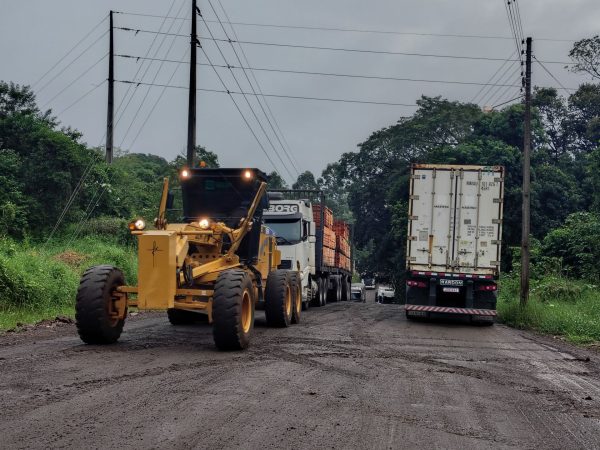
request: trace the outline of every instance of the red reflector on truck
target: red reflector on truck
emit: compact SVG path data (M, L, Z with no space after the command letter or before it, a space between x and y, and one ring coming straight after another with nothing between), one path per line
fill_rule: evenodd
M497 285L493 284L494 285L481 285L476 287L476 290L479 291L497 291Z
M427 284L425 282L410 280L407 281L407 286L412 287L422 288L426 288L427 286Z

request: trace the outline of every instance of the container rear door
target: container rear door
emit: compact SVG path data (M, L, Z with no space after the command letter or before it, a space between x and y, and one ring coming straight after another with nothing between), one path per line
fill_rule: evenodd
M456 233L454 243L452 266L462 272L488 273L498 269L500 257L500 249L503 187L502 172L484 168L480 170L470 170L460 171L457 175Z
M412 187L408 255L410 265L423 269L439 271L444 269L451 264L452 257L451 253L454 221L455 173L449 170L425 169L415 169L413 172Z

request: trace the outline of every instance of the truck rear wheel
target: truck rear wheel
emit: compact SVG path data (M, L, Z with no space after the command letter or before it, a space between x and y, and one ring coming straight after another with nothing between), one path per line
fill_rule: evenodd
M213 337L218 350L239 350L247 348L250 342L251 333L254 325L254 290L252 278L246 271L237 269L223 271L219 274L215 286L212 309L213 323Z
M292 289L290 281L290 273L286 270L279 269L274 271L269 274L265 291L265 313L268 326L276 327L287 327L291 324L293 309L293 300Z
M321 277L320 280L320 306L325 306L327 303L328 290L328 286L329 282L327 277Z
M89 269L82 275L76 298L76 324L79 336L86 344L111 344L118 340L122 332L128 305L124 305L125 310L120 319L116 302L125 300L114 295L117 287L124 285L124 276L120 270L110 265L100 265Z
M291 323L296 324L300 323L301 313L303 308L302 295L302 289L299 272L294 271L290 273L290 282L292 289L292 295L293 307L292 314Z

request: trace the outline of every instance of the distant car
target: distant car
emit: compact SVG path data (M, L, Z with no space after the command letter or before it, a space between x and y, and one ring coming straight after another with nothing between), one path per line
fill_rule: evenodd
M366 289L370 290L375 289L375 279L373 278L365 278L363 281L365 288Z
M393 303L395 298L395 291L392 287L386 286L379 286L378 291L377 289L376 299L378 303Z
M351 288L351 300L355 301L366 302L366 296L365 285L362 283L352 283Z

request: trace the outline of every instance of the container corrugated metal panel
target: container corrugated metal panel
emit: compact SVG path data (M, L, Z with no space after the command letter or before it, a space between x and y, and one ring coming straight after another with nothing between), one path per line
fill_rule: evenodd
M412 165L407 250L407 268L411 270L453 273L465 273L498 275L500 266L504 178L504 168L500 166L422 165Z

